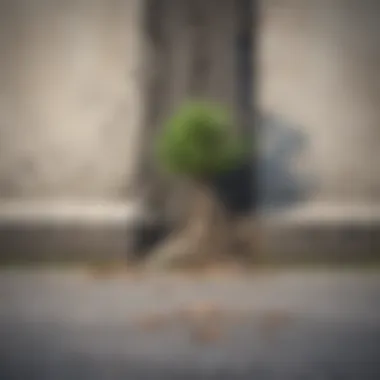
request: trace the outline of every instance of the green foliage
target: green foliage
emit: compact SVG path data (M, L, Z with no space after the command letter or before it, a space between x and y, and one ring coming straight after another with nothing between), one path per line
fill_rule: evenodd
M244 157L245 151L242 143L233 132L233 122L224 107L206 102L190 102L183 105L168 121L159 137L157 147L158 159L163 167L173 173L188 176L194 178L206 178L230 169L239 164Z

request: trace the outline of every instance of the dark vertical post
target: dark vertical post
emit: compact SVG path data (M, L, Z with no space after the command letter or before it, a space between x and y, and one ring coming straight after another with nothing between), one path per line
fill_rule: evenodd
M245 195L247 206L246 212L249 213L254 210L257 198L257 186L255 186L255 161L254 157L255 149L255 119L253 82L255 82L255 65L254 56L255 52L256 23L258 0L239 0L237 3L237 39L236 43L237 55L236 53L237 80L238 110L240 114L241 130L245 141L249 142L249 159L241 172L241 179L238 186L244 186L245 190L240 189L240 193Z
M254 47L255 24L254 20L256 16L257 0L239 0L237 3L237 28L238 26L236 49L237 47L237 73L238 108L242 118L241 118L244 128L243 133L253 142L253 107L253 93L254 69L254 60L253 58L255 46Z

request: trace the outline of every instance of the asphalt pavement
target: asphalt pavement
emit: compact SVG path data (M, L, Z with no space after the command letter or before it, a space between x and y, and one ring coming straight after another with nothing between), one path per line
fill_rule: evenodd
M7 269L0 272L0 380L86 380L191 379L302 380L326 379L359 380L380 379L380 273L375 271L302 271L262 272L249 275L192 276L112 274L108 276L99 276L84 270L36 270Z

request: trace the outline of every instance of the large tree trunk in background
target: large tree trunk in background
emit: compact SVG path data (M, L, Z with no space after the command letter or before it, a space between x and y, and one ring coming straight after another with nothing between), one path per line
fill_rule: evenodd
M152 153L152 143L166 118L179 106L189 98L206 98L227 105L238 122L248 119L246 109L251 107L251 101L244 92L242 101L238 94L238 86L242 81L238 79L237 74L241 69L237 61L238 39L240 42L241 22L238 15L240 2L235 0L147 0L147 42L150 52L149 84L147 101L146 152L141 168L140 185L148 188L147 207L160 217L177 221L180 228L152 253L149 266L157 266L166 265L173 258L190 258L194 261L200 259L221 257L238 250L232 247L236 230L241 218L230 212L213 186L188 186L180 180L167 180L161 176L156 166L156 161ZM251 81L251 77L243 77L243 84L247 89L246 81ZM189 209L190 213L183 209Z
M145 149L140 168L140 186L148 190L147 201L151 209L160 214L176 213L189 200L189 192L180 180L169 180L163 177L159 171L154 154L154 141L163 124L173 111L189 98L207 98L226 105L237 117L236 74L236 35L237 25L235 0L146 0L146 42L148 49L148 59L146 109ZM172 203L172 199L179 200Z

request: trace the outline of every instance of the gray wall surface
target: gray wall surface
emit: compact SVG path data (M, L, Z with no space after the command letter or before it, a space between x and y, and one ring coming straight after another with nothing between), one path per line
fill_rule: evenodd
M261 167L262 192L266 202L274 202L279 196L335 203L344 202L378 202L380 198L380 139L380 43L380 2L368 0L359 1L349 0L267 0L262 2L259 43L259 100L261 109L276 119L267 121L260 134L261 143L270 156Z
M238 104L236 89L236 34L238 27L233 0L80 0L74 1L12 0L0 2L0 246L7 257L32 258L59 254L62 258L99 257L125 257L133 233L129 223L135 217L135 197L144 199L146 183L153 190L141 203L149 209L160 208L178 210L185 196L175 184L161 182L150 153L155 134L168 114L188 96L210 96L235 108ZM379 222L380 208L372 206L380 200L380 172L377 163L380 159L380 111L378 106L380 50L378 44L380 3L368 0L266 0L261 3L257 82L258 102L262 116L258 136L258 144L261 154L259 182L262 205L295 205L299 200L310 201L314 208L281 220L276 213L273 220L300 232L302 239L286 233L289 241L302 241L302 256L310 247L310 241L333 241L331 251L319 245L318 252L348 252L346 248L353 247L351 236L356 242L354 255L366 245L371 254L379 244L378 224L373 224L372 214ZM318 221L322 233L303 234L305 212ZM360 229L360 238L338 224L344 219ZM339 210L341 202L358 206L354 213ZM267 239L284 251L285 237ZM321 238L323 231L332 231L330 239ZM367 224L357 223L364 214ZM327 206L321 208L318 201L327 201ZM345 248L338 249L342 242L346 242ZM362 203L370 203L370 207L363 208ZM326 225L326 217L334 222ZM270 224L267 231L275 231Z
M147 104L145 141L152 141L154 133L171 110L188 96L211 96L232 106L236 105L235 67L234 57L237 22L232 1L207 2L162 0L157 8L150 9L145 25L142 20L143 2L135 0L83 0L74 2L13 0L1 2L0 23L0 54L2 61L0 76L0 198L106 198L121 199L127 195L139 149L138 133L142 132L144 104ZM259 104L262 111L276 119L267 123L259 135L259 144L268 155L261 164L261 183L263 196L269 203L279 197L335 201L374 201L380 199L380 174L376 163L380 158L380 135L378 102L380 50L377 43L379 24L379 5L374 1L265 0L261 7L259 46ZM147 99L142 98L143 86L142 75L149 80ZM143 59L143 42L149 54Z
M76 1L11 0L0 3L0 198L32 199L37 198L121 198L125 195L133 167L136 144L136 127L140 122L142 103L139 96L141 71L140 31L142 2L138 0L80 0Z

